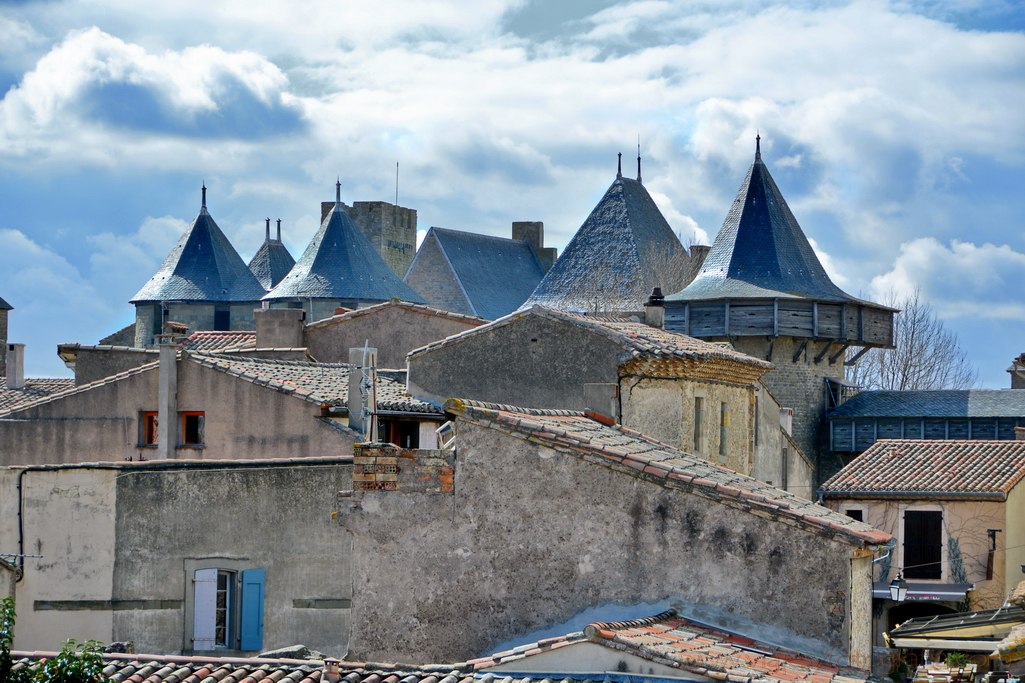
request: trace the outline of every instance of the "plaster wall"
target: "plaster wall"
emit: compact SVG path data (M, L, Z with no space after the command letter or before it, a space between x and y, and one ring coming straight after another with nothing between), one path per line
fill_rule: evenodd
M604 337L561 322L533 316L524 316L511 324L475 334L456 344L408 358L408 386L411 394L440 402L456 397L541 408L585 409L584 383L617 383L620 348Z
M1004 530L1006 554L1003 562L1004 568L1004 595L1008 597L1020 581L1025 580L1025 521L1025 485L1020 483L1009 492L1005 506L1005 519Z
M306 327L306 343L310 354L320 362L347 363L349 348L362 348L369 339L370 348L378 348L378 366L385 368L406 368L406 353L430 343L475 327L474 322L456 320L405 308L388 306L377 312L337 322L325 322Z
M106 349L102 350L81 348L76 351L75 372L75 384L80 385L99 380L110 376L157 360L158 356L155 349L146 351L122 349Z
M437 239L432 235L422 243L409 270L404 277L405 282L426 300L431 305L448 311L472 315L477 315L474 310L443 252Z
M416 651L424 660L451 661L486 654L495 644L562 622L592 606L673 601L687 611L703 606L817 641L841 660L848 656L850 624L851 546L677 490L671 490L494 430L461 421L457 423L454 494L365 491L361 503L341 509L342 525L353 532L353 630L350 653L357 660L396 660Z
M59 605L81 606L84 602L110 600L113 575L115 538L114 533L116 498L114 482L118 472L112 470L72 469L29 472L22 478L24 553L43 556L26 559L24 577L15 587L18 615L14 649L56 651L69 636L77 640L96 639L109 643L112 639L112 614L111 610L61 609ZM7 470L0 476L1 498L12 500L17 507L17 470ZM4 515L2 524L5 535L17 534L17 518Z

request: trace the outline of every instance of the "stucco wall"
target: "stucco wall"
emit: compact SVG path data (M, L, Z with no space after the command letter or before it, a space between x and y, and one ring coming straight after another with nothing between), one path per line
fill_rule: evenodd
M1022 568L1025 564L1025 485L1020 483L1013 488L1008 496L1005 506L1005 523L1003 527L1006 536L1003 547L1007 549L1004 564L1004 594L1009 596L1018 583L1025 579L1025 572Z
M102 350L81 348L76 351L75 372L75 382L77 386L102 379L110 376L157 360L158 356L156 349L145 352L136 350L106 349Z
M193 469L153 469L150 463L99 470L86 467L26 473L23 480L26 553L43 555L43 559L27 559L24 580L17 584L17 649L55 650L66 638L134 641L138 652L181 653L186 632L186 562L214 558L265 569L264 650L300 643L339 657L347 649L350 589L350 538L331 518L337 491L351 486L351 466L348 462ZM16 494L17 470L0 470L0 541L7 547L17 547Z
M345 363L349 360L348 352L349 348L362 348L368 340L370 347L378 349L378 366L385 368L406 368L406 354L410 351L446 337L476 327L475 323L428 314L405 308L387 307L377 312L342 321L315 325L306 327L306 344L310 354L320 362Z
M592 605L651 603L666 600L747 618L823 643L837 653L848 653L852 547L746 512L610 470L486 428L458 422L454 494L368 491L357 508L342 507L342 525L354 532L352 658L384 660L407 658L410 651L435 662L483 655L497 643L562 622Z
M458 343L409 358L408 385L412 394L439 401L456 397L533 407L585 410L583 384L588 383L616 383L620 348L605 338L568 324L534 316L524 316L512 324L475 334Z

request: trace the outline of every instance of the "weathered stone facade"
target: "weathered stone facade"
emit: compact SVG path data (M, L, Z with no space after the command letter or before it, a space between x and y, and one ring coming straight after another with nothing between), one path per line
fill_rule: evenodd
M158 342L157 337L160 333L164 322L172 321L184 324L189 331L222 329L215 324L217 312L222 310L228 317L227 330L255 330L254 310L260 308L260 301L227 304L166 302L162 304L144 303L136 304L136 321L135 348L154 348Z

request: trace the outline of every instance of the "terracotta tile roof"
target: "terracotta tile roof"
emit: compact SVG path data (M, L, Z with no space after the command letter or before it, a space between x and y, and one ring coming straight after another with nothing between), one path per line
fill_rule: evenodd
M198 657L123 654L103 654L106 666L102 674L114 683L214 683L258 682L318 683L329 679L322 677L323 662L318 660ZM564 678L554 680L539 676L475 675L471 667L465 664L443 665L422 665L339 662L339 683L534 683L575 683L584 679ZM13 652L14 671L35 666L56 654L48 652Z
M192 333L178 344L178 350L197 351L221 351L231 349L256 349L256 331L197 331Z
M601 335L620 345L634 357L657 358L730 360L769 370L773 367L770 363L736 351L727 344L711 343L678 333L652 327L645 323L606 316L597 317L575 314L536 304L485 325L442 339L410 352L411 357L441 347L455 345L475 335L509 325L526 316L535 316L568 323Z
M413 303L396 299L352 310L310 323L307 327L326 327L344 322L368 315L380 312L389 308L399 308L427 315L435 316L476 325L485 324L487 320L479 317L447 311L424 304Z
M627 474L652 481L665 487L678 489L821 535L855 545L879 545L892 540L889 534L748 476L740 474L619 425L610 425L602 418L572 411L531 409L459 399L449 399L444 409L467 421L491 428Z
M89 391L96 387L113 383L133 375L143 373L157 368L160 361L153 361L107 377L82 385L74 385L74 380L70 380L68 387L47 395L40 396L14 406L4 407L0 406L0 416L29 408L66 397Z
M588 625L583 631L545 640L469 662L475 669L480 670L500 665L508 671L512 662L581 642L589 641L682 671L732 683L763 681L806 681L810 683L840 683L866 680L868 673L827 662L680 617L674 609L651 617L623 622L598 622Z
M192 353L185 356L190 360L251 382L294 395L308 402L319 405L343 406L347 405L349 376L353 366L346 364L314 363L310 362L266 359L215 353ZM440 409L431 403L412 397L399 377L402 373L378 372L377 403L379 410L389 411L442 414Z
M74 388L74 378L26 378L24 387L20 389L12 389L0 385L0 413L27 405L61 392Z
M998 441L968 440L898 440L879 440L821 486L820 492L827 497L897 497L970 498L1005 500L1008 493L1025 475L1025 441L1006 440Z

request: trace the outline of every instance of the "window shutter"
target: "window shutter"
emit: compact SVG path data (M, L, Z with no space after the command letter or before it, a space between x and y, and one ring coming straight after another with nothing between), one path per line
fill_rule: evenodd
M241 571L242 580L240 634L240 649L245 651L260 650L263 646L263 614L265 570L260 568Z
M210 651L215 649L216 606L217 568L197 569L194 574L194 608L193 641L192 648L196 651Z

